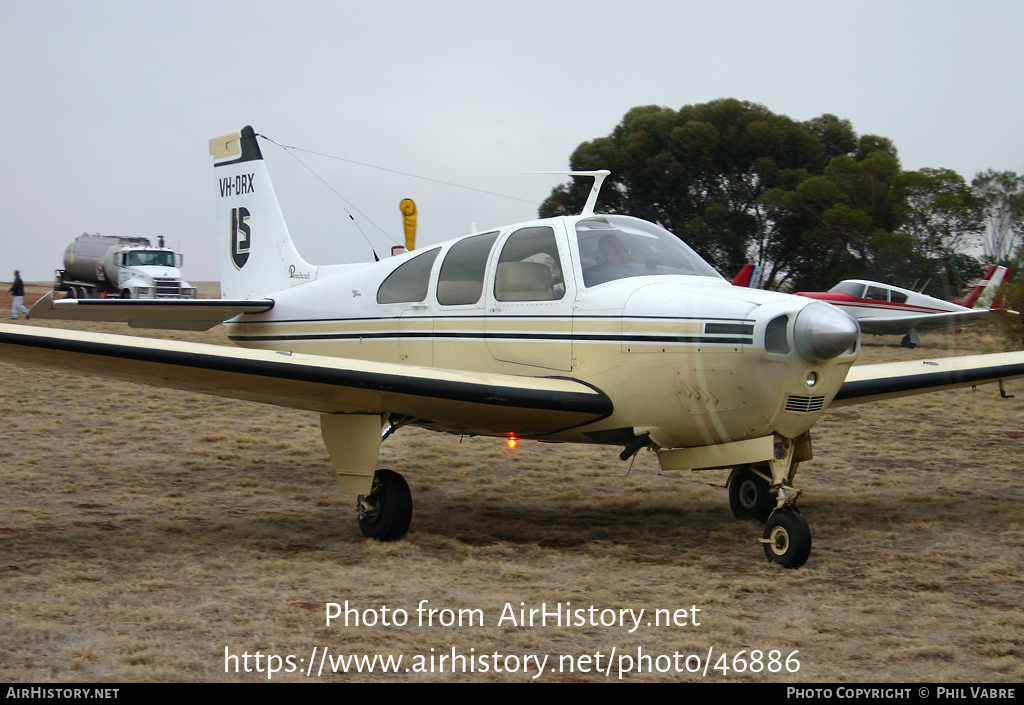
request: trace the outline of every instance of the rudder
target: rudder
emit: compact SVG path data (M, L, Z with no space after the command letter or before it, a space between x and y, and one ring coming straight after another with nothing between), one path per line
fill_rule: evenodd
M993 265L964 301L963 305L969 308L989 308L996 309L1001 306L1001 301L1006 282L1007 268L1003 266Z

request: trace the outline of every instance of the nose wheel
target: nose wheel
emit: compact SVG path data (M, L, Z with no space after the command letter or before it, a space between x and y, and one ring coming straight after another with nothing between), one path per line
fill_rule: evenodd
M761 521L765 524L760 542L768 560L788 568L795 568L806 564L811 550L811 533L807 522L796 507L796 502L802 491L792 486L799 464L812 457L809 434L805 434L795 439L788 439L777 435L774 445L774 456L765 464L738 465L733 469L728 481L730 507L736 519Z
M803 565L808 559L811 548L811 534L807 522L795 508L786 508L775 512L767 519L761 540L767 559L788 568L795 568Z

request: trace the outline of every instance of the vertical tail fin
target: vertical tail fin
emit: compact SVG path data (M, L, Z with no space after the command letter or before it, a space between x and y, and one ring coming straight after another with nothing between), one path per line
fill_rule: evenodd
M260 298L316 278L317 268L309 264L297 253L286 225L253 129L248 127L209 140L209 152L214 161L218 218L217 232L221 279L221 294L223 298L238 299Z
M988 308L995 309L1002 309L1004 296L1009 275L1009 270L1004 267L1000 267L998 272L993 277L993 281L990 285L994 293ZM995 282L996 278L998 278L998 282Z
M738 274L734 278L731 283L735 286L754 288L759 288L760 281L762 273L762 267L759 265L755 265L748 263L743 266Z
M968 308L973 308L980 303L988 308L1000 308L1002 296L1006 281L1006 276L1008 271L1006 267L996 265L991 267L985 276L972 291L964 301L963 305Z

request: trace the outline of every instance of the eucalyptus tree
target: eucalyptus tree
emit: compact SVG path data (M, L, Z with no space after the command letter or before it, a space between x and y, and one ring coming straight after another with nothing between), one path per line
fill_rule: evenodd
M869 278L889 281L906 270L914 255L912 237L898 231L903 203L901 174L896 154L880 149L863 152L863 159L841 153L831 159L823 174L809 177L789 191L776 191L766 195L781 229L791 233L792 244L785 251L776 254L777 261L785 262L785 284L795 290L821 290L844 278Z
M569 156L572 170L611 169L596 210L629 214L659 223L685 240L721 272L731 274L750 261L764 266L766 287L777 288L797 280L820 284L835 271L852 270L860 261L877 259L872 251L893 238L896 196L892 189L892 171L899 172L895 149L886 137L857 136L850 122L829 114L802 123L772 112L761 105L729 98L676 109L658 106L633 107L610 135L582 143ZM539 211L542 216L579 212L591 184L581 179L556 187Z
M1008 171L997 172L992 169L982 173L977 174L972 182L972 189L977 196L982 199L985 222L985 229L982 239L982 247L986 261L1008 263L1016 251L1024 245L1024 176Z
M903 174L905 205L900 230L912 237L918 257L914 274L923 281L931 281L930 294L946 298L957 297L983 273L980 261L969 255L969 251L977 249L984 228L983 201L957 172L949 169L926 168Z

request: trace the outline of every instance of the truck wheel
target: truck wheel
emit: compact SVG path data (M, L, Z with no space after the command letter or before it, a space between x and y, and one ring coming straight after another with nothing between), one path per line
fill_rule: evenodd
M131 294L130 290L126 289L122 289L120 293L120 298L123 299L129 299L131 298Z

